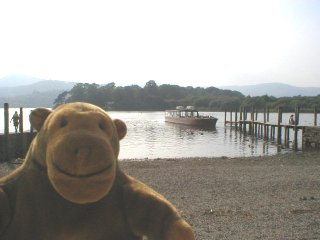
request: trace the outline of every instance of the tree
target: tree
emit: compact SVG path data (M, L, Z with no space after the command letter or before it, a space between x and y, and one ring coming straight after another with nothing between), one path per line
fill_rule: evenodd
M57 107L59 105L63 104L67 102L67 98L69 94L69 91L65 91L60 94L58 96L55 100L54 102L54 106Z
M280 106L285 111L290 112L294 111L296 106L312 111L314 107L320 107L320 96L310 97L305 97L301 96L276 98L275 97L266 95L257 97L245 96L236 91L223 90L213 87L206 88L200 87L195 88L190 86L186 87L175 85L166 84L158 86L153 79L147 82L143 88L137 85L122 87L116 87L114 81L103 86L95 84L81 83L76 84L70 91L63 92L59 94L54 103L58 105L66 102L83 101L95 104L106 109L121 110L161 110L173 108L179 105L186 106L193 105L199 108L218 111L225 110L237 109L241 106L246 107L253 107L260 111L267 106L275 112Z
M146 94L152 96L157 96L159 94L158 87L158 86L154 80L149 80L151 81L148 81L145 85L144 89Z

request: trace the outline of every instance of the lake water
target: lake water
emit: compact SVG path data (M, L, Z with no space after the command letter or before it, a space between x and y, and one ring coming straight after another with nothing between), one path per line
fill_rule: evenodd
M285 148L274 143L265 141L240 132L228 126L224 126L224 112L206 113L219 119L215 130L207 130L181 125L164 122L164 112L127 112L115 111L109 113L112 118L118 118L123 120L127 125L128 131L127 135L121 142L121 147L119 159L145 159L168 158L191 157L219 157L223 156L230 157L256 156L263 155L273 155L279 153L292 152L292 148ZM314 114L300 114L300 125L313 125ZM31 109L25 107L24 112L24 130L30 129L28 117ZM270 113L270 122L277 122L277 114ZM0 132L4 131L3 117L0 120ZM290 114L283 114L283 122L287 122ZM10 116L19 109L11 108L9 112ZM259 114L257 119L263 121L263 114ZM10 124L10 132L14 132L13 124ZM0 107L0 116L3 116L3 111ZM301 141L301 131L299 131L299 141ZM301 149L301 142L297 144ZM289 139L294 139L291 135ZM319 114L317 119L320 120ZM248 119L251 117L249 113ZM289 132L293 135L293 131Z

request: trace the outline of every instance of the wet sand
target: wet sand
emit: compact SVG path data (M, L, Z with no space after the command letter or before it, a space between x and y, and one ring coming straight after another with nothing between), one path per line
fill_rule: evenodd
M174 204L183 216L192 226L198 240L223 239L320 239L320 151L311 153L275 155L276 156L240 158L201 158L179 159L133 160L124 160L120 162L121 168L127 173L146 183L162 194ZM0 177L13 170L18 164L0 164Z

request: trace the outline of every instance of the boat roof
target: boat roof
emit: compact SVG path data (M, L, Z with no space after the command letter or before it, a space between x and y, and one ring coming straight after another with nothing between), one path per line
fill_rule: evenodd
M198 110L196 109L173 109L169 110L164 110L167 112L198 112Z

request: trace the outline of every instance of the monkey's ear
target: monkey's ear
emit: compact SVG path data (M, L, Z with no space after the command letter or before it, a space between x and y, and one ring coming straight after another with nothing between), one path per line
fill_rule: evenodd
M32 110L29 116L29 120L31 124L32 127L38 131L41 129L44 123L47 118L52 112L51 110L44 108L37 108L33 110Z
M127 128L125 123L122 120L117 119L113 120L113 121L116 127L119 139L119 140L123 139L127 132Z

